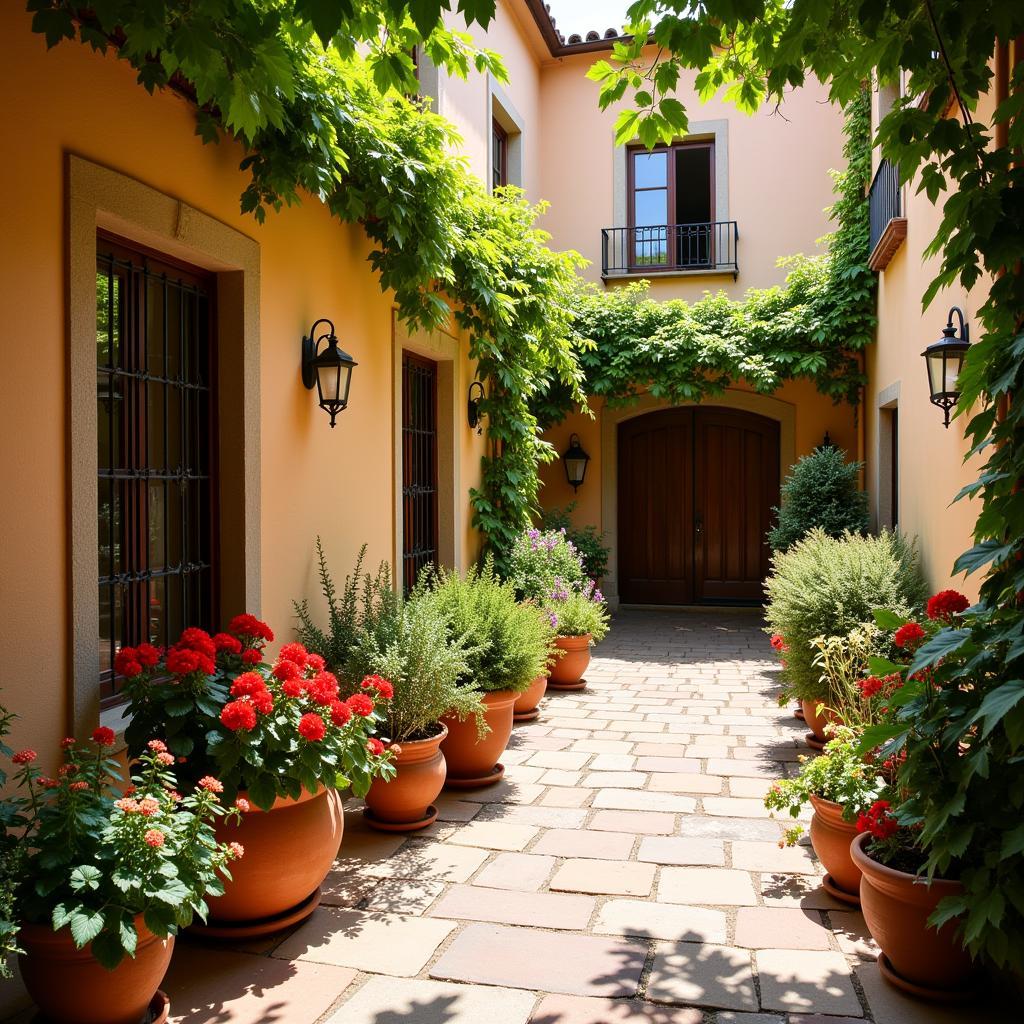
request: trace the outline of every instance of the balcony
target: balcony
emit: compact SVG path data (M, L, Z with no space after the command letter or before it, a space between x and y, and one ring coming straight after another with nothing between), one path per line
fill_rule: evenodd
M602 228L602 276L607 279L628 276L643 276L647 277L696 273L732 273L735 278L738 274L737 250L738 230L736 221L658 225L627 228Z
M869 267L875 271L884 270L902 244L907 232L907 221L902 215L902 203L898 169L886 159L882 159L872 182L869 195L870 237L870 248Z

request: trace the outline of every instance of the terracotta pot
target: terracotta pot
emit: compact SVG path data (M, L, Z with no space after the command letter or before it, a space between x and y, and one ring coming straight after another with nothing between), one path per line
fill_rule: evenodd
M315 795L304 790L298 800L279 796L270 811L259 810L253 803L251 811L243 815L241 825L221 823L215 831L220 842L240 842L245 850L243 858L231 864L232 881L226 883L225 895L209 900L211 922L251 922L280 916L306 902L318 889L332 866L342 839L343 825L342 799L337 792L321 787Z
M928 926L926 922L941 900L962 890L958 881L934 879L928 884L921 878L883 865L872 859L864 848L871 837L865 833L857 836L851 847L852 858L862 873L860 889L861 905L868 929L883 952L878 962L883 975L893 984L920 997L941 1000L956 1000L970 993L972 962L968 953L961 947L955 921L948 922L938 929Z
M513 706L514 721L527 721L535 719L539 715L538 706L540 701L546 692L548 684L548 678L542 674L533 680L528 689L519 694Z
M498 690L483 695L484 719L491 730L482 739L478 739L476 717L471 715L461 722L454 713L444 717L443 722L449 733L440 746L447 764L446 786L450 788L475 788L496 782L503 776L504 768L498 761L508 743L513 728L513 707L519 694L511 690Z
M811 730L811 734L807 737L808 744L817 749L822 749L823 745L831 738L825 731L825 725L832 723L841 724L841 718L828 708L823 706L820 715L817 708L821 702L817 700L811 701L803 700L801 704L804 714L804 720ZM817 743L811 741L812 734Z
M558 653L549 673L549 685L553 688L579 688L584 673L591 660L590 643L592 637L588 634L583 636L559 636L555 638L554 645Z
M135 918L138 941L135 958L127 957L111 972L91 956L90 946L78 951L67 927L56 933L48 925L28 924L23 926L17 937L25 953L19 956L20 970L26 989L46 1019L71 1024L139 1024L152 1003L170 962L175 938L159 939L145 925L141 914Z
M446 774L446 761L439 748L449 732L442 723L436 735L422 740L404 741L397 745L400 752L391 760L398 770L396 776L388 781L376 778L365 798L368 811L364 816L371 826L386 831L411 831L427 827L436 819L437 810L433 803L444 785Z
M845 821L842 816L843 809L842 805L811 794L810 800L814 810L810 825L810 839L816 854L828 872L826 887L832 894L847 902L859 904L861 872L851 857L850 845L858 833L855 824Z

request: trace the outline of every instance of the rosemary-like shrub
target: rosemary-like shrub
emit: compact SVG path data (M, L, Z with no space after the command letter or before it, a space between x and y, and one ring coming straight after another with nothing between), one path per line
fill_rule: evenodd
M802 700L828 700L828 686L823 682L821 669L814 663L816 652L810 643L814 638L844 636L857 625L872 622L872 609L882 606L902 615L921 605L926 593L915 546L900 534L884 530L877 536L862 536L848 533L840 538L832 538L817 528L789 550L772 555L772 571L766 583L768 602L766 609L767 633L781 635L787 647L783 677L789 696Z
M488 559L481 568L469 568L464 577L455 572L438 570L428 577L421 600L432 605L448 622L449 634L454 643L463 642L466 650L466 669L459 677L459 685L475 687L486 692L501 690L525 691L536 677L546 671L553 633L537 607L517 602L514 583L501 581L496 575L492 561Z

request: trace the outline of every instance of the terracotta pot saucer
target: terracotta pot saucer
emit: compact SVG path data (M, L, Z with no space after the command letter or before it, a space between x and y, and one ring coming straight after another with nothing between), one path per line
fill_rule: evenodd
M805 737L805 741L810 748L815 750L822 751L824 748L826 741L821 740L812 732L808 732Z
M534 708L533 710L525 712L518 712L513 714L513 721L517 723L528 722L536 720L540 714L540 708Z
M909 981L895 971L884 952L878 955L877 962L881 975L893 986L919 999L940 1003L963 1003L978 1000L979 992L975 985L952 989L927 987Z
M362 813L367 824L376 830L387 832L407 832L419 830L427 827L434 823L438 815L438 810L436 806L431 804L427 808L425 816L413 822L390 822L378 818L369 807L364 807Z
M798 704L792 709L793 713L793 717L801 721L805 721L806 719L802 706Z
M834 880L831 875L827 873L822 880L822 888L830 895L834 898L840 901L856 907L860 907L860 899L859 894L855 894L840 887Z
M474 778L454 778L449 775L445 782L445 789L473 789L480 788L497 783L504 776L505 766L499 761L490 772L482 776Z
M157 990L149 1007L149 1013L148 1024L165 1024L169 1017L170 1001L168 995L161 990Z
M295 906L277 915L257 920L236 922L211 920L209 924L194 923L186 930L200 937L210 939L241 940L261 937L273 934L304 920L314 912L321 900L321 889L319 885L307 898Z
M581 678L578 682L569 684L560 684L549 681L548 686L548 691L577 691L586 688L587 684L586 679Z

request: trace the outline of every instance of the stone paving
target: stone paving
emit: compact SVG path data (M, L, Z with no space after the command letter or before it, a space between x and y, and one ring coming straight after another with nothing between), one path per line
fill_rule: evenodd
M904 999L880 979L861 916L820 889L821 869L808 846L779 849L782 824L769 818L760 799L773 779L794 771L806 729L776 704L774 671L758 615L724 610L717 614L623 612L591 665L586 691L548 695L537 722L515 728L503 782L480 791L442 796L438 823L411 837L376 834L363 826L357 802L350 806L340 858L325 888L324 904L309 921L282 938L228 951L181 941L165 987L172 997L172 1021L307 1024L640 1024L946 1024L983 1019L978 1010L943 1010Z

